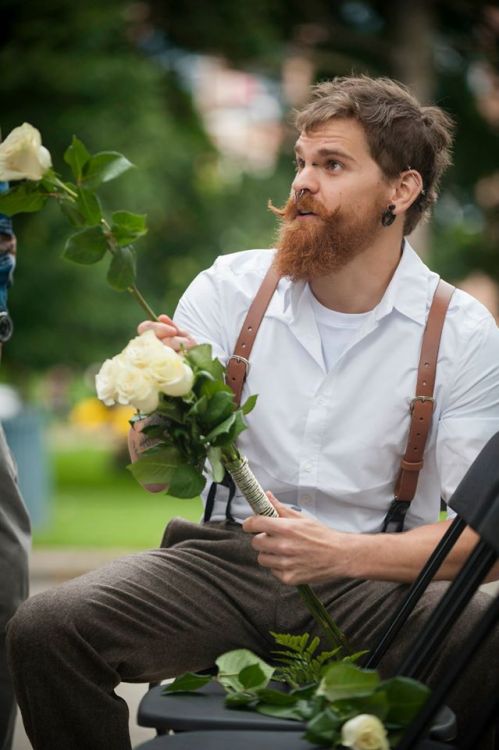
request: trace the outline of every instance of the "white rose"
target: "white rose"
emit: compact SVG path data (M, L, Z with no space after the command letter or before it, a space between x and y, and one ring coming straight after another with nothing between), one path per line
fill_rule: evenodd
M183 396L191 390L194 379L194 375L191 369L184 361L183 357L171 348L163 344L156 336L152 330L148 329L141 335L131 340L124 350L122 355L129 364L145 370L150 378L164 394L172 396Z
M361 714L346 722L342 728L341 744L346 747L352 748L355 750L389 750L389 745L385 728L380 719L373 715L365 714Z
M151 364L158 360L162 361L169 353L173 354L175 359L178 359L178 355L172 350L168 348L159 340L150 328L142 334L134 338L130 341L122 352L121 356L125 358L129 364L141 368L150 368Z
M182 373L180 378L176 380L169 380L163 379L162 381L158 381L160 385L160 391L166 395L175 396L182 396L187 394L191 390L194 380L194 374L190 367L186 363L182 363Z
M107 405L110 406L116 403L117 396L116 387L117 372L118 368L115 358L105 360L100 370L95 377L96 390L98 398Z
M116 372L116 390L118 403L125 405L132 405L139 411L147 414L152 412L157 408L159 401L159 397L157 385L152 381L145 370L129 364L122 355L118 355L115 359L118 364L118 368Z
M40 180L52 165L51 156L48 150L41 145L41 136L38 130L27 122L13 130L0 145L0 181L20 180L24 179L33 180Z

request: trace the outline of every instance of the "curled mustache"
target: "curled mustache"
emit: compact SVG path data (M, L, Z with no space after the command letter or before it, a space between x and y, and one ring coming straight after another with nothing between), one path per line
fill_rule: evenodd
M274 206L271 199L268 200L267 207L280 221L291 221L297 218L300 212L309 212L314 214L325 220L331 216L325 209L323 205L317 201L310 193L305 193L298 198L293 196L288 199L284 206L280 207Z

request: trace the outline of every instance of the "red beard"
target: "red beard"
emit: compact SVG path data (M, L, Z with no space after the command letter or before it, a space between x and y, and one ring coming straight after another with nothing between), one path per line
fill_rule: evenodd
M330 213L308 193L297 199L291 197L282 209L275 208L269 200L269 209L281 220L276 246L278 251L274 260L274 265L279 275L289 277L293 281L304 280L308 281L337 271L366 249L380 230L380 218L383 208L373 207L373 211L363 216L347 217L339 208ZM299 218L299 211L314 212L315 218Z

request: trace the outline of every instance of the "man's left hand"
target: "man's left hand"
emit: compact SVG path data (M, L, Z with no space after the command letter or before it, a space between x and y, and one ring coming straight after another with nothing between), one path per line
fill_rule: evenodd
M279 502L269 491L267 495L279 514L279 519L256 515L246 519L243 524L244 530L255 535L252 541L253 548L258 551L258 560L259 564L270 569L273 574L285 584L292 585L325 581L345 577L348 566L348 534L336 531L312 519L305 517L300 513Z

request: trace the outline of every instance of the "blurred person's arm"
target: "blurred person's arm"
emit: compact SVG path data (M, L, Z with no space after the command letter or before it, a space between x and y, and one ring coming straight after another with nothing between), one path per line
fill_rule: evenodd
M132 463L138 460L142 452L158 443L160 439L148 437L143 431L144 427L155 423L155 418L152 416L136 422L129 431L128 438L128 447ZM167 490L169 485L163 484L143 484L144 488L150 492L154 493Z

